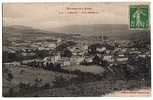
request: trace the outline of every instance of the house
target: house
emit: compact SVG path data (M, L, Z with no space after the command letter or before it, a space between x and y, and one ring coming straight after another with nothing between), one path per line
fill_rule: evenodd
M38 47L38 50L45 50L45 48L43 47Z
M124 54L120 54L116 57L116 61L119 62L127 62L128 60L128 56L127 58Z
M4 66L11 67L20 66L21 65L20 62L18 62L14 61L15 62L6 63L4 63L3 62Z
M62 58L61 57L60 53L57 54L51 59L53 63L58 61Z
M96 51L100 53L106 51L106 47L104 47L98 48L100 47L96 48Z
M118 62L127 62L128 60L128 58L126 57L120 57L116 59Z
M22 56L34 56L36 54L34 53L30 52L32 53L21 53Z
M46 47L51 48L56 48L56 44L55 43L51 43L46 45L48 46Z
M139 54L139 57L145 58L147 55L143 54Z
M114 62L115 61L113 57L110 55L105 55L104 57L103 55L103 60L110 62Z
M21 63L24 65L26 65L35 61L31 60L23 60Z
M63 66L67 66L71 65L70 59L68 58L62 58L64 59Z
M80 48L76 47L70 47L72 48L68 48L72 53L72 55L77 56L82 56L84 53Z
M112 52L110 50L106 50L106 54L110 54Z
M87 56L84 58L84 62L89 63L89 64L93 63L93 58L95 57L91 56Z
M83 48L83 50L88 50L88 45L84 45Z

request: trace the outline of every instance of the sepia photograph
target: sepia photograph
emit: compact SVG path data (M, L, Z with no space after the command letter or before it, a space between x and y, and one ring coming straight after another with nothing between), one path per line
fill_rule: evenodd
M150 15L150 2L93 2L95 3L87 2L78 2L42 3L8 3L6 2L2 4L2 96L4 97L125 97L129 96L138 97L151 97L151 35L150 28L151 30Z

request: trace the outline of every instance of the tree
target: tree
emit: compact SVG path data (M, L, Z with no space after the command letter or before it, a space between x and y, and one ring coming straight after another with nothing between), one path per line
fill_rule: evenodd
M8 73L7 76L7 80L11 82L14 77L13 77L12 73Z
M72 56L72 52L70 50L66 49L65 49L61 55L63 57L71 57Z

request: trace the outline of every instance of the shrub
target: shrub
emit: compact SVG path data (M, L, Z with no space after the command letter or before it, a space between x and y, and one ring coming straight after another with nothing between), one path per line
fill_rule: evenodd
M7 76L7 80L11 82L14 77L12 73L8 73Z
M50 84L48 83L46 83L41 87L46 88L50 88Z
M35 82L34 86L36 87L40 87L42 82L42 79L41 78L37 78L34 80Z
M4 97L14 97L16 93L15 92L13 88L10 88L6 94L4 94Z
M55 88L56 87L62 87L68 85L68 80L67 80L62 76L56 76L53 82Z

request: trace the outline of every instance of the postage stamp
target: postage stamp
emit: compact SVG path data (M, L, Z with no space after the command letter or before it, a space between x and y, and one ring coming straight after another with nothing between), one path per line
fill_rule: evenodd
M130 21L129 19L130 23L130 29L147 29L149 26L149 5L130 5L129 15L130 17Z

